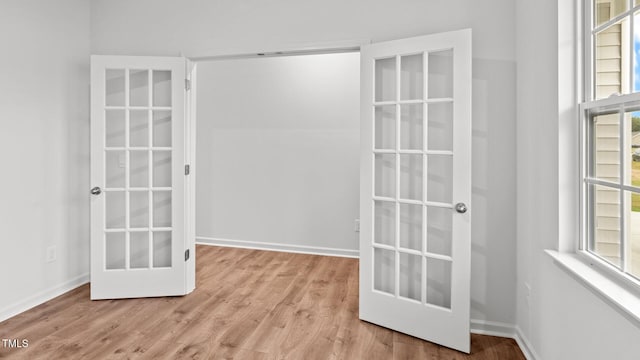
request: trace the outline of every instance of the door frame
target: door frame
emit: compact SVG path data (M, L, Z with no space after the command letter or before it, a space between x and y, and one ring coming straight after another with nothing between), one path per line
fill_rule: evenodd
M267 47L245 47L221 49L185 55L187 59L195 64L202 62L221 60L229 60L268 57L277 57L307 55L356 52L360 52L362 46L373 43L370 39L355 39L350 40L329 42L289 43L279 44Z
M188 138L184 140L188 147L186 156L191 166L191 176L185 184L189 190L185 193L185 199L189 198L189 203L185 204L185 226L188 227L186 248L191 249L191 256L194 261L187 266L186 279L195 279L195 269L196 253L195 249L197 235L195 227L196 209L195 199L197 166L196 141L197 109L197 68L199 63L214 61L231 60L237 60L253 58L330 54L360 52L362 46L370 44L372 40L366 39L356 39L343 41L287 44L283 44L262 48L243 47L223 49L183 55L187 62L186 76L190 82L190 91L186 91L186 106L185 123L187 127L184 132ZM195 288L195 284L186 283L190 293ZM194 275L189 277L190 273Z
M191 78L191 91L187 92L188 99L186 105L188 109L185 121L190 123L193 134L190 140L191 148L190 153L192 157L189 163L196 164L195 128L197 123L196 106L196 73L197 65L202 62L245 59L267 57L277 57L322 54L361 52L363 46L374 43L369 39L356 39L344 41L286 44L275 45L266 47L248 47L230 48L190 54L185 56L191 67L187 72L187 76ZM196 234L194 225L192 239L193 256L195 261L195 254ZM191 189L195 192L195 166L193 176L189 181L192 185ZM190 206L195 220L195 196L193 202ZM469 318L468 328L472 334L474 331L471 327L471 318ZM418 36L432 34L419 34ZM470 54L472 62L472 54Z
M185 239L185 247L189 252L190 258L186 265L185 278L185 285L187 294L195 290L196 284L196 191L196 130L197 120L196 105L197 95L196 91L197 87L197 64L185 56L185 115L184 119L185 125L185 138L184 142L185 150L185 162L189 167L189 174L185 180L185 192L184 196L185 200L184 209Z

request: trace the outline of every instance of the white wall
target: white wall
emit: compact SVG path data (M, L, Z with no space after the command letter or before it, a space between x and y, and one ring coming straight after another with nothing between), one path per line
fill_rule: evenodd
M91 44L93 54L177 55L181 52L188 55L236 49L261 48L272 49L274 45L289 45L359 39L378 41L471 27L474 31L474 56L482 58L513 61L515 36L514 2L506 0L440 0L436 1L410 0L389 1L385 0L335 0L313 1L282 0L266 1L244 0L224 0L214 1L192 0L177 1L173 0L91 0Z
M197 0L174 1L166 0L91 0L91 47L94 54L172 55L213 53L233 49L276 48L293 44L327 42L364 38L379 41L464 28L473 28L473 175L472 272L472 319L508 324L515 324L516 244L516 184L514 168L516 163L515 111L515 2L508 0L460 0L438 1L402 0L358 0L350 1L332 0L309 2L278 0L264 2L244 0L203 1Z
M354 232L354 220L359 217L359 53L347 53L205 62L198 65L197 112L197 236L199 240L222 239L354 250L358 249L358 234Z
M518 236L517 259L518 276L517 299L517 325L539 359L637 359L640 352L640 324L629 320L559 267L544 253L543 249L571 250L577 238L576 217L578 204L575 190L577 169L575 136L577 130L575 81L576 53L574 49L576 2L570 1L543 0L535 2L519 0L516 7L518 80L517 85L518 118L517 132ZM540 26L541 18L548 19L545 26Z
M0 18L0 43L3 47L0 60L0 161L3 170L0 179L0 273L2 277L2 288L0 298L0 320L16 311L22 310L40 296L46 296L88 279L89 261L88 171L89 165L89 4L82 0L6 0L1 3ZM48 246L57 246L57 261L45 263L45 253Z

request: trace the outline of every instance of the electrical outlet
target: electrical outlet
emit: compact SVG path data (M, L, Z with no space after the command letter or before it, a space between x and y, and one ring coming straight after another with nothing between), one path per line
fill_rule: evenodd
M57 250L56 246L51 246L46 249L46 262L52 262L56 261L57 257Z
M354 226L354 231L356 232L360 232L360 221L359 219L355 219Z

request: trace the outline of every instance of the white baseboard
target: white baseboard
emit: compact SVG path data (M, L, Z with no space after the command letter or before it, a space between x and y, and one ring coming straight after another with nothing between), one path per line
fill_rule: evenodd
M10 318L43 303L74 289L89 282L90 274L86 273L56 286L33 295L17 303L8 306L0 310L0 322Z
M359 251L357 250L344 249L320 247L275 243L257 242L253 241L235 240L215 238L205 237L200 237L196 236L196 244L243 248L252 249L298 253L318 255L333 256L355 258L359 258Z
M525 356L529 360L534 360L541 359L535 351L532 346L530 342L527 338L522 332L519 327L515 326L515 336L514 338Z
M470 329L471 333L485 335L496 336L501 337L514 338L515 331L513 325L499 322L488 321L475 319L470 319Z
M518 327L510 324L475 319L471 319L470 323L471 333L510 338L515 340L527 360L535 360L539 359L527 339L522 333Z

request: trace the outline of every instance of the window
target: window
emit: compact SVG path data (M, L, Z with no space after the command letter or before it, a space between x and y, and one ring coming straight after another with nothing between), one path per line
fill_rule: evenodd
M584 101L580 104L582 149L582 230L580 252L590 257L610 271L640 286L640 65L640 0L592 0L584 12Z

